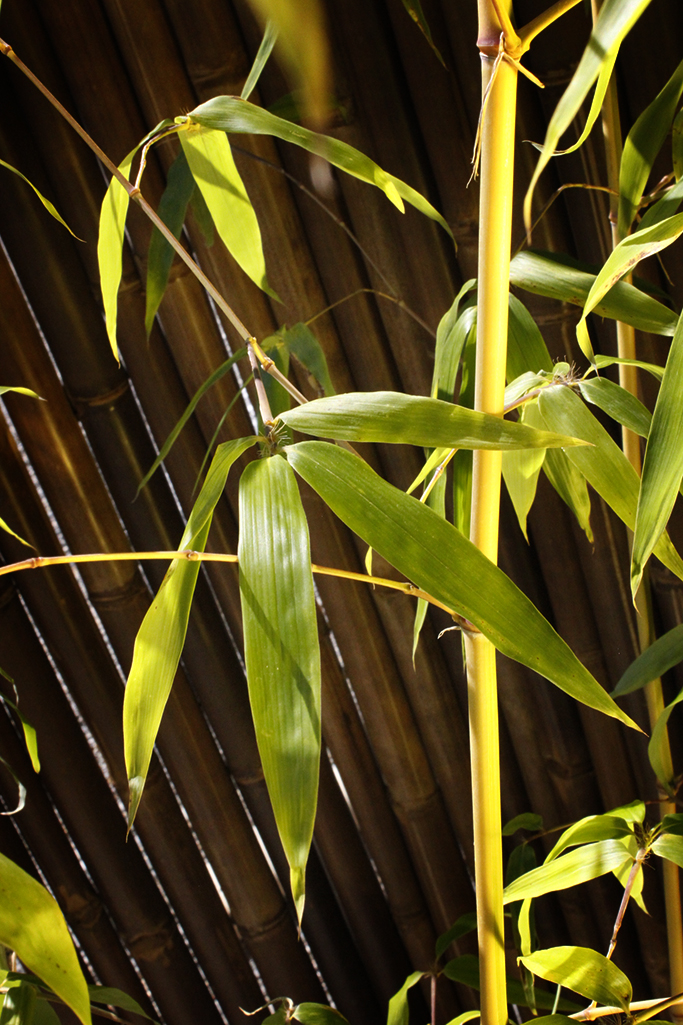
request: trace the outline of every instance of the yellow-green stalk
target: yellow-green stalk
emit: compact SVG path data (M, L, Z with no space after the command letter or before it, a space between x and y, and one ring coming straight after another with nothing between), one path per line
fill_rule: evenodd
M618 227L619 173L623 146L615 79L613 75L605 97L602 115L602 123L609 186L611 190L610 207L610 220L613 249L622 241ZM672 993L683 993L683 918L681 910L680 878L678 868L674 863L663 859L663 876L669 956L670 987ZM650 587L646 569L635 600L640 652L644 650L655 640ZM652 729L664 707L661 679L656 679L648 684L645 690L650 728ZM619 358L636 359L635 329L630 325L617 321L617 345ZM631 464L639 475L642 468L640 438L624 426L622 430L622 447ZM637 368L631 365L619 364L619 383L625 389L637 397L638 391ZM668 780L673 779L674 773L667 731L663 754ZM675 803L661 800L659 807L660 818L676 811ZM683 1005L670 1008L674 1022L683 1023ZM593 20L597 17L600 5L599 0L592 0Z

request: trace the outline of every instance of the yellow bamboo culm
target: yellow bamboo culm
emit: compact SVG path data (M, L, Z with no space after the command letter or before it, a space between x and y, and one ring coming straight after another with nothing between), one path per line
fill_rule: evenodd
M491 0L480 0L479 45L482 56L482 95L486 100L480 124L480 202L477 351L475 409L503 415L507 340L509 274L512 217L513 163L517 70L510 61L501 58L500 43L502 28ZM475 855L475 865L481 996L481 1019L484 1025L504 1025L508 1016L505 980L502 853L496 658L495 648L483 636L464 635L467 664ZM493 562L497 561L502 456L499 452L476 451L473 462L471 539Z

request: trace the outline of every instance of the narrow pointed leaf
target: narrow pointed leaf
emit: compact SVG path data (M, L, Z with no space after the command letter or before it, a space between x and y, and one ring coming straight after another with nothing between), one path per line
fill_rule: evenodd
M433 41L430 29L421 6L420 0L402 0L404 7L410 16L417 25L442 65L446 66L444 61L439 51Z
M650 428L652 416L649 411L637 397L616 383L606 378L592 378L579 382L579 390L585 400L601 409L616 421L641 437L647 438Z
M463 955L448 962L445 966L443 971L447 978L479 991L480 983L479 958L474 955ZM527 999L523 986L516 978L506 976L507 1003L523 1007L528 1006ZM535 996L538 1007L551 1009L555 1004L555 994L537 990ZM565 999L560 999L558 1006L563 1010L574 1011L579 1009L578 1005Z
M196 186L183 149L181 148L168 173L167 184L157 210L159 216L176 238L180 238L187 208ZM154 226L150 240L147 265L145 326L148 337L158 309L167 286L175 251L158 229Z
M671 757L667 727L670 716L675 707L683 700L683 689L662 711L656 721L648 746L648 758L657 778L672 799L675 795L675 779L671 775Z
M182 430L190 418L203 395L227 373L238 361L246 356L247 352L246 348L242 348L217 368L197 390L182 415L169 434L153 464L143 478L138 487L136 497L149 481L158 468L167 456Z
M570 83L552 115L546 134L542 150L525 199L524 209L525 223L531 224L531 202L536 183L548 161L556 150L560 139L575 117L584 99L604 67L613 61L623 39L649 4L650 0L605 0L593 29L589 41Z
M178 666L185 638L193 596L200 565L199 561L178 560L171 563L157 594L145 616L135 641L133 660L125 691L123 712L124 750L130 791L128 818L129 829L132 824L141 798L160 723ZM189 518L178 550L204 551L214 509L223 491L230 467L241 454L254 444L255 438L248 437L225 443L218 448L205 482Z
M503 826L502 833L503 836L510 836L519 830L523 830L533 832L537 832L543 829L543 820L541 816L535 813L523 813L510 820Z
M153 1021L150 1017L134 999L122 991L116 988L93 985L89 985L88 990L91 1002L115 1007L124 1010L129 1011L148 1020Z
M262 24L272 21L279 34L276 53L284 62L286 69L303 96L307 116L315 123L322 123L326 115L331 91L330 82L331 63L323 6L320 0L250 0L251 5Z
M678 209L683 198L683 181L680 180L666 192L662 198L648 208L643 215L639 223L639 229L643 229L651 226L677 213Z
M280 118L266 110L234 96L220 96L206 102L191 111L187 118L192 122L231 133L247 133L271 135L321 156L335 166L358 178L382 189L390 200L399 210L403 210L403 199L422 213L441 224L448 233L452 234L446 221L423 196L402 181L382 169L365 155L342 141L315 133L301 126Z
M107 333L114 356L119 361L116 333L117 321L118 293L122 274L122 252L125 222L129 203L129 195L116 178L112 177L103 201L100 213L97 253ZM119 166L119 170L128 178L133 159L138 147L130 152Z
M80 241L85 241L76 236L52 203L38 190L36 186L17 169L0 158L0 166L4 167L19 177L29 185L50 215L64 226L69 231L72 236Z
M13 392L21 394L44 401L45 401L31 389L19 386L0 386L0 396L9 392Z
M470 306L461 312L460 307L465 296L477 283L472 278L461 289L450 308L441 319L437 328L434 368L431 393L432 397L448 401L452 401L460 359L469 333L476 321L476 306Z
M651 849L655 854L668 860L683 868L683 836L668 834L662 834L654 842Z
M675 117L672 128L672 159L675 178L677 183L683 178L683 109Z
M546 449L526 449L524 450L503 452L502 463L502 472L506 487L514 508L520 528L526 540L528 541L527 526L527 518L536 494L539 475L545 458Z
M4 758L0 757L0 764L4 765L7 771L13 778L17 786L17 803L13 809L0 812L0 815L9 817L13 816L19 812L25 807L26 799L26 789L17 775L9 764Z
M569 847L609 839L617 839L631 835L632 830L624 819L611 814L589 816L575 823L564 831L545 859L545 865L555 860L565 850Z
M565 450L567 456L624 523L633 531L640 482L637 474L623 453L579 398L566 387L547 388L539 398L539 409L547 426L558 431L570 430L577 436L591 442L590 446L569 448ZM665 532L659 540L654 550L658 558L679 577L683 578L683 562Z
M540 613L511 580L456 529L429 508L385 482L359 458L338 447L320 442L306 442L287 447L287 459L337 515L356 533L400 571L404 576L478 627L500 651L540 673L574 697L630 725L636 726L615 704Z
M481 1018L481 1012L478 1010L472 1010L463 1012L450 1021L447 1025L463 1025L477 1018Z
M304 1025L341 1025L344 1023L348 1024L347 1019L338 1011L330 1006L307 1002L299 1004L295 1007L292 1013L292 1017Z
M266 23L263 37L255 58L246 81L241 92L241 98L247 101L255 88L265 65L270 56L278 36L278 29L275 23L269 19Z
M34 547L29 542L24 539L13 530L1 516L0 519L0 528L7 533L14 537L23 544L28 547Z
M520 300L510 293L508 301L509 308L508 321L508 347L506 371L508 383L526 372L538 373L540 371L552 372L553 364L540 330L529 312Z
M279 835L289 863L293 899L301 922L305 897L305 868L312 838L316 810L321 739L320 710L321 672L308 529L294 473L284 458L278 455L250 463L240 481L240 534L238 550L246 664L250 698L258 746Z
M532 898L571 887L598 877L612 871L623 863L629 857L623 845L618 839L609 839L581 846L548 863L543 865L520 877L505 887L503 898L505 904L524 899Z
M595 309L600 301L618 281L643 259L660 251L674 242L683 232L683 214L677 214L648 228L640 230L622 240L615 248L596 277L585 302L583 314L576 328L578 342L586 356L593 361L593 352L586 323L587 314Z
M627 669L612 692L613 697L625 695L641 688L651 681L660 677L671 668L683 660L683 624L674 628L659 638L642 653Z
M15 951L22 963L62 999L85 1025L90 1025L91 1019L87 985L79 964L77 955L63 915L55 901L43 886L6 857L0 853L0 943Z
M438 937L435 947L435 956L438 961L451 944L455 942L462 937L476 930L477 928L477 921L476 912L472 911L460 916L451 928Z
M633 540L631 568L631 585L633 596L638 589L644 568L670 517L683 477L683 448L680 436L680 418L683 401L683 317L672 340L653 415L644 458Z
M289 349L290 354L294 356L314 379L322 393L327 396L336 394L330 375L326 357L324 352L318 340L308 326L303 323L297 323L282 332L282 337Z
M626 138L620 166L619 185L618 227L620 238L627 235L633 222L654 161L661 148L670 129L683 88L683 62L681 62L665 86L638 118Z
M203 195L221 239L235 260L256 285L272 297L278 299L268 284L260 230L254 210L236 166L229 142L224 132L198 127L194 125L179 133L181 143L193 176Z
M387 1021L387 1025L408 1025L409 1013L408 1009L407 996L408 990L418 983L423 978L424 973L417 971L410 974L400 989L393 995L389 1001Z
M515 255L510 266L510 280L512 284L527 291L583 307L596 279L596 274L587 269L585 265L563 254L556 254L530 249ZM596 303L593 310L598 315L625 322L640 330L661 335L673 335L678 318L674 312L640 289L626 282L618 281Z
M540 950L519 960L536 975L568 988L590 1000L610 1006L619 1006L627 1014L632 998L632 985L623 972L604 956L588 948L572 946L565 946Z
M410 444L425 447L439 447L475 449L504 449L566 447L577 443L571 437L552 434L436 399L388 392L348 393L310 402L282 414L281 419L292 429L317 436L340 440Z
M647 371L660 382L664 372L664 367L634 359L607 356L596 353L594 365L597 369L602 369L612 365L631 365ZM675 318L677 324L679 318Z

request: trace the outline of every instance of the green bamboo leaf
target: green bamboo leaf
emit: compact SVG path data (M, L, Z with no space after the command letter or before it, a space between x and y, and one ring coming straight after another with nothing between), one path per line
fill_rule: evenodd
M182 652L200 562L183 560L172 561L153 602L145 616L135 641L133 660L125 691L123 713L124 749L129 786L128 826L132 826L142 794L160 723ZM218 448L197 501L191 512L178 550L204 551L214 508L222 494L230 467L258 439L248 437L225 443Z
M302 92L305 110L313 123L322 123L327 112L331 90L329 81L331 64L326 30L324 10L320 0L250 0L251 5L263 26L271 19L279 34L277 51L298 88Z
M683 109L675 117L672 128L672 154L673 168L677 184L683 176Z
M586 299L582 316L577 325L576 331L579 344L585 355L592 361L594 357L586 322L587 315L592 311L611 288L641 260L658 252L670 245L683 233L683 214L677 214L625 238L615 247L597 276Z
M652 417L649 411L637 397L616 383L606 378L593 378L584 380L579 383L579 390L585 400L601 409L616 421L641 437L647 438L650 428Z
M683 399L683 318L681 318L670 347L666 365L653 414L644 457L632 548L631 571L631 588L634 597L638 589L644 568L670 517L683 477L683 448L680 443L680 412Z
M569 847L609 839L617 839L632 835L633 830L623 818L610 814L588 816L574 824L564 831L545 859L545 865L555 860L561 853Z
M124 992L116 988L92 985L89 985L88 990L91 1002L116 1007L120 1009L132 1012L148 1020L153 1021L150 1017L134 999Z
M627 1014L632 998L632 985L623 972L604 956L591 949L574 946L562 946L538 951L520 959L535 975L568 988L590 1000L607 1005L617 1005Z
M30 389L18 386L0 386L0 396L9 392L14 392L44 401L46 401Z
M654 161L661 148L670 129L683 88L683 62L681 62L662 90L637 119L625 140L620 167L619 186L618 229L621 238L627 235L635 217Z
M303 323L296 323L292 327L285 329L281 332L283 340L288 347L290 352L303 366L316 383L318 388L325 395L335 395L336 393L331 379L325 354L318 340L308 326Z
M0 694L0 699L8 706L13 709L20 721L24 738L25 745L35 772L40 772L41 766L38 752L37 737L36 730L25 717L17 705L9 699L4 694Z
M231 133L247 133L271 135L301 147L321 157L355 177L379 187L399 210L403 211L403 199L425 215L438 222L452 236L451 231L446 221L423 196L399 179L388 173L359 151L339 140L315 133L301 126L280 118L266 110L234 96L220 96L203 103L183 118L175 119L180 123L187 121Z
M545 459L546 448L537 448L512 451L503 451L502 456L502 475L523 535L528 543L527 518L535 498L540 471ZM526 410L522 409L519 422L537 429L527 421Z
M203 395L227 373L238 361L246 356L247 352L246 348L242 348L217 368L198 388L190 402L164 442L158 456L140 483L136 492L136 498L149 481L158 468L167 456L182 430L190 418Z
M670 716L676 705L683 701L683 689L662 711L656 721L648 746L648 757L652 768L657 778L672 799L675 795L675 777L672 777L671 760L667 727Z
M683 184L680 180L666 192L664 196L646 210L639 223L639 228L643 229L661 221L675 214L683 198Z
M279 299L268 284L260 230L254 210L236 166L229 142L224 132L189 124L179 135L192 174L204 197L220 237L235 260L256 285L273 298Z
M481 1012L478 1010L472 1010L463 1012L450 1021L447 1025L466 1025L468 1022L481 1017Z
M320 710L321 671L308 528L293 471L284 458L278 455L250 463L240 481L239 577L244 629L245 658L250 698L258 746L279 835L290 866L292 896L301 922L305 897L305 868L312 838L316 810L321 739Z
M477 929L477 919L476 912L469 912L460 916L451 928L438 937L435 947L435 957L437 962L452 943Z
M9 774L12 776L17 786L17 802L14 808L10 810L0 812L0 816L14 816L24 808L26 801L26 789L17 775L7 761L0 756L0 764L4 765Z
M44 887L5 856L0 853L0 943L15 951L21 962L64 1001L85 1025L91 1025L90 1005L87 987L67 925L57 904Z
M436 56L444 67L446 67L445 63L438 49L434 44L429 26L421 6L420 0L402 0L404 7L409 15L419 28Z
M114 357L120 363L116 336L117 322L118 293L122 274L122 255L125 221L129 203L129 195L116 178L112 177L103 201L100 214L97 252L101 287L107 332ZM139 147L136 146L118 167L121 172L128 179L133 159Z
M515 901L535 897L571 887L606 874L621 865L629 857L622 843L617 839L607 839L579 847L537 868L513 881L504 891L503 898L505 904Z
M24 539L13 530L1 516L0 518L0 528L7 533L14 537L24 545L28 547L35 547Z
M301 1003L295 1007L292 1013L292 1017L304 1025L341 1025L341 1023L347 1023L347 1019L337 1010L328 1006L315 1003Z
M613 697L622 696L643 687L648 683L660 677L671 668L683 660L683 625L679 625L666 633L646 649L627 669L612 692Z
M651 849L655 854L668 860L683 868L683 836L669 834L667 833L659 836L654 842Z
M579 700L632 726L636 725L620 711L556 632L512 581L455 528L424 505L382 480L365 462L341 448L321 442L304 442L286 448L288 461L347 525L407 578L479 628L501 652L530 667Z
M7 983L8 987L2 1002L2 1009L0 1013L0 1025L34 1025L37 999L37 990L35 986L24 981Z
M510 293L508 301L509 306L508 325L508 346L506 375L509 382L527 372L537 373L540 371L553 372L553 363L538 326L529 312L519 299Z
M400 989L389 999L387 1025L408 1025L409 1015L407 999L408 990L419 982L424 977L425 973L417 971L410 974Z
M474 955L463 955L450 961L444 967L443 972L446 977L478 991L480 987L479 958ZM506 976L507 1003L524 1007L528 1006L527 999L523 986L516 978ZM544 1008L553 1008L555 1001L555 994L536 990L537 1006ZM579 1009L578 1005L565 999L561 999L558 1005L562 1010L575 1011Z
M663 376L664 367L648 363L633 359L607 356L595 354L594 366L599 370L615 364L633 365L648 372L660 382Z
M33 1021L33 1025L61 1025L60 1019L47 999L44 999L39 996L36 1003Z
M510 820L502 827L502 836L510 836L519 830L523 830L533 832L537 832L543 829L543 821L542 816L532 813L523 813Z
M180 238L188 204L195 191L195 181L190 170L184 150L181 148L169 170L166 187L162 195L157 211L158 215L176 238ZM175 251L158 229L154 226L150 240L147 265L145 326L148 337L157 312L167 286Z
M266 21L264 33L260 46L241 92L241 98L247 100L255 88L265 65L271 54L279 33L276 24L270 19Z
M560 139L574 119L584 99L603 69L613 63L622 41L649 4L650 0L605 0L594 26L591 36L574 75L551 118L538 162L525 198L524 207L524 218L527 225L531 224L531 201L536 184L544 168L556 150Z
M673 813L665 815L661 823L663 832L667 832L676 835L683 836L683 813Z
M476 285L476 279L470 279L463 286L455 298L452 305L441 319L437 328L435 352L435 359L431 393L432 397L451 401L454 391L457 372L464 346L469 332L476 320L476 306L469 306L461 313L460 307L464 298Z
M28 184L48 212L68 230L73 237L80 241L85 241L77 236L71 229L52 203L38 190L36 186L17 169L0 158L0 165L12 172Z
M510 264L510 280L512 284L527 291L583 307L596 279L596 274L585 265L563 254L554 254L530 248L516 255ZM594 307L595 314L627 323L640 330L661 335L673 335L678 319L676 314L654 298L633 285L622 281L617 281L606 293L601 295ZM540 367L526 367L525 369L540 369Z
M436 399L389 392L349 393L316 400L282 413L280 419L293 429L316 436L339 440L411 444L430 448L437 447L476 449L502 449L566 447L577 443L571 437L555 435Z
M569 448L565 450L567 456L593 487L630 529L634 528L640 480L637 474L623 453L579 398L566 387L547 388L539 397L539 409L547 427L559 431L568 431L590 442L590 446ZM678 576L683 579L683 562L665 532L655 546L654 552L661 561Z

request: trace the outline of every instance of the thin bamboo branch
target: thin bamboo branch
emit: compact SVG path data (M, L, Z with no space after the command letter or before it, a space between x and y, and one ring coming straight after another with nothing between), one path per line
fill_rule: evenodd
M572 1019L578 1021L591 1021L599 1017L624 1014L622 1008L615 1006L600 1006L602 1007L588 1008L567 1016ZM683 992L674 997L662 999L658 998L631 1002L629 1008L630 1012L642 1010L659 1009L663 1004L670 1007L683 1003Z
M522 52L526 52L534 38L542 31L569 10L578 4L581 0L557 0L557 2L541 14L535 18L519 31L519 35L523 49Z

